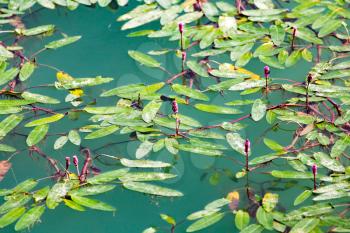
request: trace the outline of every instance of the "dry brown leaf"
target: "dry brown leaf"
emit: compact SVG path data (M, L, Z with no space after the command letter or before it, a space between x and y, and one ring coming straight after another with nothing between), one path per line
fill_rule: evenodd
M2 160L4 161L0 161L0 181L2 180L11 167L12 166L10 162L6 160Z

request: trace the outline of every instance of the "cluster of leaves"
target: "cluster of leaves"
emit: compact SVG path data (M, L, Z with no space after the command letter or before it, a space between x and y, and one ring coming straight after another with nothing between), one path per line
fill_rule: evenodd
M207 205L204 209L189 215L187 219L194 222L187 228L187 232L199 231L220 221L226 214L235 214L235 227L245 233L267 230L282 232L321 232L325 229L334 232L350 231L348 219L350 188L350 172L348 152L350 128L350 87L348 82L350 63L347 59L350 51L347 21L350 17L347 0L327 1L294 1L292 5L279 1L263 0L226 2L222 1L188 0L182 2L175 0L147 0L116 20L125 22L121 30L137 28L158 20L161 26L160 30L146 29L129 33L129 37L146 36L150 38L165 38L176 42L173 47L146 53L131 50L128 55L139 63L150 68L162 70L170 76L167 80L149 85L138 83L115 87L102 93L100 98L110 98L114 103L109 106L99 106L99 102L92 102L83 94L86 88L111 82L114 78L76 78L51 66L57 73L57 82L42 86L66 93L64 101L69 109L52 109L50 105L59 104L60 100L30 91L32 87L23 87L37 69L44 65L37 62L37 55L48 50L53 50L77 41L79 36L65 37L47 44L40 50L29 57L20 44L22 38L37 36L49 36L55 31L55 25L43 25L28 29L21 23L20 16L28 9L36 6L34 1L9 1L1 10L1 23L11 28L0 32L12 35L13 43L1 42L0 47L1 68L0 85L6 85L0 93L12 99L0 100L0 114L6 115L0 123L0 136L2 140L19 130L34 127L26 137L27 150L46 159L55 171L54 177L58 181L53 186L31 191L37 184L36 180L30 179L13 188L0 191L6 201L0 208L0 228L18 220L15 230L27 228L37 221L46 208L53 209L61 202L76 210L81 210L86 207L114 212L113 207L99 201L84 197L112 190L117 183L133 191L162 196L182 196L181 192L143 182L169 179L176 176L165 172L132 172L124 168L94 176L95 168L91 162L102 156L119 161L121 166L132 168L158 168L166 170L173 165L164 162L149 160L151 153L165 149L175 157L189 152L200 155L218 157L224 159L245 160L246 165L236 172L235 179L247 177L247 202L239 205L239 195L236 191ZM320 186L313 189L303 187L302 193L296 197L294 205L299 205L312 196L314 203L291 211L284 212L277 193L264 193L261 198L258 190L250 185L248 175L258 173L261 168L272 179L312 180ZM274 129L285 126L291 127L294 133L290 144L286 146L268 138L264 138L264 144L274 152L266 155L258 154L251 159L252 154L245 146L246 139L240 134L247 125L240 122L245 121L255 124L263 122L265 117L268 126ZM114 138L108 136L117 133L139 141L134 160L103 154L86 148L83 143L93 139L105 137L115 143ZM69 170L69 161L65 169L58 166L57 161L44 153L39 147L44 139L51 136L57 137L53 147L56 151L62 149L68 141L82 148L81 152L85 157L81 172L75 162L76 172ZM72 113L88 114L90 123L63 133L49 133L49 125L68 119ZM241 115L234 119L216 124L203 126L199 120L183 114L182 109L193 107L202 114L212 114ZM275 78L273 74L274 69L294 69L301 59L314 64L305 78L294 80ZM176 54L182 64L181 70L173 74L153 56L164 56ZM56 4L74 9L80 4L96 4L96 1L62 1L38 0L39 4L47 8L54 8ZM271 75L266 69L264 78L243 68L253 59L271 67ZM243 99L234 99L222 105L208 104L214 95L238 92ZM171 233L178 226L174 218L163 214L162 218L171 225ZM1 151L12 153L21 151L3 142L0 146ZM97 1L100 6L117 4L125 5L128 1ZM282 96L277 104L272 104L268 98L272 96ZM289 164L284 170L274 168L274 164ZM240 106L247 106L252 110L244 114ZM318 174L310 172L310 167L319 167ZM147 233L157 232L157 227L145 229ZM42 112L45 117L36 117L35 112ZM233 149L242 158L235 156L229 148Z

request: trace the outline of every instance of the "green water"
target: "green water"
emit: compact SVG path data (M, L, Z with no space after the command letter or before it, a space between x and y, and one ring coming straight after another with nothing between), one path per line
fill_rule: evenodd
M130 233L137 233L150 226L166 226L159 232L170 232L170 228L158 217L161 212L171 215L179 222L185 218L188 214L201 209L209 202L224 196L230 191L241 190L241 208L247 207L243 190L246 180L234 181L222 175L218 186L209 185L208 176L204 177L203 174L224 168L236 173L242 166L229 160L209 158L203 156L181 152L178 160L172 172L177 174L178 178L171 181L163 182L162 185L182 191L186 196L177 199L155 198L119 188L107 194L95 197L116 207L118 211L114 214L90 210L83 212L76 212L62 205L54 211L48 209L42 217L42 223L35 226L30 232L37 233L93 233L97 232ZM73 12L62 10L49 11L43 10L25 18L25 23L27 27L45 24L55 24L60 32L70 35L82 35L82 39L77 43L57 50L44 53L39 56L39 63L54 65L58 68L76 77L85 77L99 75L115 78L115 82L87 90L87 100L92 101L92 96L97 96L104 90L129 83L143 82L149 84L170 78L164 73L139 66L126 54L130 49L144 51L176 46L162 39L133 38L126 38L127 32L120 31L121 24L114 20L126 10L113 11L105 9L96 9L83 7ZM30 177L39 178L44 177L50 174L49 168L45 161L37 157L31 158L26 151L13 157L13 172L8 174L1 184L1 188L14 186L18 182ZM250 121L244 121L248 125L244 134L253 141L253 157L271 152L263 144L260 139L264 132L264 123L257 124ZM64 162L64 157L79 153L79 147L67 144L62 152L53 151L52 146L56 137L52 137L40 146L46 153L60 161ZM129 142L101 150L103 153L133 158L139 142ZM43 67L36 71L30 85L36 85L46 83L52 83L56 80L54 71ZM224 220L210 228L201 232L233 233L238 231L234 228L233 215L227 215ZM82 115L78 120L61 122L53 125L50 132L66 132L70 129L88 124L87 117ZM205 125L212 124L226 120L238 118L240 115L230 116L221 116L201 113L200 121ZM90 142L83 141L83 146L88 146L93 149L112 141L116 142L127 140L126 136L114 135L107 138ZM300 64L298 73L294 74L287 70L281 72L273 70L272 77L287 77L295 80L305 76L306 64ZM156 58L173 73L178 72L180 63L178 57L170 56ZM283 132L268 132L267 136L272 139L276 139L283 144L288 142L292 136ZM241 97L236 94L229 94L222 96L212 96L212 103L223 103ZM25 42L30 45L26 53L30 54L44 45L45 41L37 39ZM172 157L167 151L163 150L158 154L153 153L150 158L166 161L172 161ZM51 89L41 90L39 92L63 99L67 93ZM260 62L252 62L246 67L254 72L261 74L263 66ZM192 116L198 116L199 112L188 106L180 106L182 113ZM105 166L97 162L96 166L106 170L115 168L112 161L104 160ZM100 106L114 104L116 99L111 98L97 99ZM282 200L288 206L296 195L294 190L290 195L283 195ZM266 177L259 174L252 174L249 178L255 182L263 181ZM24 148L22 137L15 137L7 140L16 140L17 148ZM233 151L227 150L226 154L243 161L242 157ZM176 227L176 232L185 232L188 222ZM6 233L13 232L13 227L9 227L1 231ZM279 95L270 99L271 103L278 102ZM254 185L259 195L261 191L258 185ZM257 98L262 93L257 93L250 98ZM243 108L243 112L248 112L250 108ZM216 143L225 143L218 139Z

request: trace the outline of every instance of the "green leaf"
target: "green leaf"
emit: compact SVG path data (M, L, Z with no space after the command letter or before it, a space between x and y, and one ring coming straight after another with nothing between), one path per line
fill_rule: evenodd
M251 114L252 118L254 121L258 121L262 119L265 115L267 107L265 103L260 99L256 99L253 104L252 107Z
M125 175L129 170L128 168L124 168L122 169L121 169L105 172L95 176L87 179L87 183L92 184L102 184L106 183L111 182Z
M312 231L320 222L320 220L315 218L307 218L300 220L298 223L293 226L290 232L291 233L308 233Z
M24 29L20 30L20 34L23 34L25 36L33 36L42 34L53 31L55 27L54 25L43 25L41 26L40 26L28 29ZM48 1L46 0L40 0L39 2L40 5L41 3L40 1Z
M35 69L35 64L31 62L25 62L22 66L19 73L19 77L21 81L25 81L26 80L31 76Z
M249 76L249 75L241 73L236 71L228 70L221 70L213 69L209 70L209 72L212 76L223 78L237 79L236 80L237 82L234 83L240 83L237 81L237 80L241 78L248 78ZM240 79L239 81L241 81Z
M175 174L156 172L130 172L118 178L123 182L136 181L158 181L170 179L176 177L176 175Z
M302 56L304 59L305 60L309 62L312 62L312 58L313 56L311 52L307 49L306 48L302 50Z
M283 218L283 221L289 221L300 220L306 217L310 217L322 215L332 212L334 209L334 208L331 204L327 203L320 203L318 204L317 204L309 206L305 206L299 209L295 210L292 211L285 216L285 218Z
M69 141L75 145L78 145L78 147L81 143L81 138L77 130L70 130L68 134L68 137Z
M313 174L311 172L309 173L305 173L297 171L283 171L273 170L272 172L271 170L271 175L277 178L297 179L311 179L313 178Z
M178 84L174 84L173 86L172 84L172 89L177 93L181 95L183 95L187 96L191 98L200 100L207 101L209 100L209 97L204 94L198 90L192 89L186 86Z
M63 182L61 183L56 183L50 190L47 196L46 200L46 204L49 209L55 209L62 200L62 199L72 187L72 183L70 182Z
M132 19L123 25L121 29L124 30L135 28L151 22L156 20L162 16L163 12L162 10L156 9L155 10L149 11L146 13L144 13Z
M149 153L151 152L152 148L154 143L153 143L149 141L145 141L141 143L136 151L136 158L139 159L143 158L144 157Z
M336 158L340 156L346 149L350 143L350 137L348 136L345 137L340 139L335 142L331 150L331 152L330 154L332 158Z
M298 205L305 201L307 199L312 195L312 191L310 190L306 190L304 191L300 194L298 195L294 201L294 206Z
M278 194L270 193L266 193L264 196L262 201L263 207L266 212L271 212L276 206L278 202L279 196Z
M17 219L23 215L26 209L24 208L26 207L18 207L11 210L7 213L2 216L1 215L0 222L0 228L3 228L11 224L17 220Z
M151 227L146 229L141 233L156 233L157 232L155 228L153 227Z
M158 186L150 184L138 182L125 182L127 183L123 183L123 186L128 189L133 191L140 192L148 194L161 196L172 197L176 197L183 196L183 194L181 192L174 190Z
M215 105L199 104L195 104L194 107L199 110L206 112L221 114L237 114L241 113L241 111L237 109L226 107L219 106Z
M19 193L23 192L27 192L33 189L38 183L39 182L33 179L28 179L20 183L12 189L12 192Z
M83 196L91 195L95 195L107 192L114 189L117 186L113 185L95 185L87 186L85 185L80 188L74 189L70 191L69 191L68 195Z
M267 138L262 139L264 140L264 144L272 150L279 152L280 151L284 151L284 147L279 144L275 141Z
M342 21L340 20L328 20L328 21L324 23L322 27L320 29L318 35L318 37L323 37L335 31L340 27L342 26Z
M219 150L209 149L205 147L201 147L197 145L185 144L181 144L176 147L180 150L189 152L203 155L212 156L220 156L224 153L223 152Z
M1 72L0 75L0 85L6 84L7 83L15 78L19 72L19 69L17 68L12 68L5 71L6 72Z
M273 43L277 46L282 45L280 44L284 41L285 35L285 31L283 27L278 25L271 25L269 31L270 29L271 40L272 38Z
M294 51L290 54L286 60L285 65L287 66L285 67L290 67L294 65L300 60L301 56L301 50L296 50Z
M194 60L190 60L186 62L186 65L194 72L200 76L205 77L209 77L207 70L204 65L201 64Z
M160 67L161 64L157 61L148 55L145 54L137 51L131 50L129 51L128 52L129 56L133 58L135 60L148 67Z
M72 209L73 209L77 211L85 211L85 208L82 206L71 200L66 199L62 200L64 201L65 205Z
M0 57L8 58L12 58L14 57L13 53L9 51L2 45L0 45Z
M176 222L174 218L165 214L160 214L160 217L165 221L171 225L174 226L176 225Z
M5 144L0 144L0 151L5 152L15 152L16 150L17 149L13 147Z
M54 149L57 150L61 148L67 143L68 139L68 137L66 136L62 136L60 137L55 141L54 145Z
M237 84L230 87L229 90L234 91L238 91L250 89L258 87L262 87L265 86L265 80L249 80Z
M113 1L111 0L97 0L98 4L102 7L105 7Z
M232 148L238 152L243 155L245 155L244 148L245 140L241 138L241 136L237 133L229 133L225 135L227 136L226 137L227 141Z
M257 10L245 10L241 12L244 15L249 16L253 16L257 17L266 16L277 15L282 13L288 10L284 9L259 9Z
M12 199L10 199L3 203L0 207L0 214L3 214L14 208L20 207L23 206L29 202L33 198L29 195L20 195Z
M275 57L271 56L270 57L262 56L260 54L259 59L260 61L272 67L279 69L284 69L284 66L280 64L280 63Z
M46 135L49 129L49 125L38 125L40 126L36 126L29 134L26 140L27 145L30 146L36 145L38 143L45 138Z
M111 134L115 132L119 129L119 126L115 125L109 125L111 126L104 127L93 132L92 132L85 136L85 139L94 139L104 137Z
M235 226L240 230L244 229L245 227L249 225L250 217L248 213L244 211L240 210L238 210L235 217Z
M30 227L40 220L41 215L43 214L45 210L45 206L43 205L39 206L37 206L30 209L24 214L22 216L18 221L15 226L15 230L17 231L21 231L25 229Z
M240 233L259 233L263 231L264 229L265 228L260 225L256 224L252 224L248 226L243 229Z
M47 104L56 104L60 103L60 101L54 98L43 95L27 92L23 92L21 95L25 100L29 100L35 102Z
M314 32L306 28L298 28L296 33L296 37L297 37L303 40L316 44L323 44L323 41L314 34Z
M318 153L314 153L314 155L313 155L316 160L317 161L323 166L333 171L338 172L344 172L345 170L344 166L337 160L333 159L329 156L326 154L322 152L316 152Z
M150 123L156 116L156 115L160 108L162 104L163 103L155 100L153 100L146 105L142 111L142 118L145 122Z
M165 141L164 141L166 149L172 154L176 155L178 153L178 149L177 149L179 144L177 140L174 138L165 138Z
M25 127L31 127L47 124L58 121L64 117L66 115L62 114L56 114L49 117L46 117L35 120L30 122L25 125Z
M65 38L50 42L49 44L45 45L45 48L51 49L55 49L68 45L77 41L82 37L80 36L73 36L71 37L65 37Z
M267 229L269 230L273 230L273 218L271 214L265 211L263 207L260 206L257 211L256 215L257 221Z
M111 82L111 81L115 79L111 78L104 78L100 76L96 76L98 77L90 78L75 78L74 80L66 81L62 82L62 81L58 83L59 87L63 87L65 89L75 89L90 86L94 86L103 84Z
M78 196L73 195L72 197L71 195L72 200L78 204L89 208L98 210L107 211L111 211L113 212L117 210L114 207L107 204L98 200L96 200L84 197Z
M124 158L123 157L120 161L122 165L127 167L144 168L161 168L173 166L171 164L162 162L161 161L143 160L131 160Z
M214 213L210 215L204 217L191 224L186 230L186 232L193 232L201 230L206 228L220 221L225 215L225 214L220 212L218 213Z
M23 120L23 115L16 115L12 114L4 119L4 120L0 122L0 138L3 137L4 137L13 129Z

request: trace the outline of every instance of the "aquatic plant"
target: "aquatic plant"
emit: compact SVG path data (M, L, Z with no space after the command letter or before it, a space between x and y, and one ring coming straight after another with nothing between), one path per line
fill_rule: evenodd
M101 76L77 78L51 64L41 64L39 55L79 41L80 36L75 35L54 39L36 52L28 53L26 39L56 36L56 25L41 25L28 29L20 18L42 7L50 9L65 7L72 11L80 5L108 7L115 9L128 4L127 0L5 0L1 2L0 82L1 88L0 112L2 119L0 123L1 150L7 158L0 162L0 180L4 177L11 167L11 159L23 152L45 159L53 171L47 178L28 178L14 187L1 189L0 194L4 200L0 208L0 229L15 222L15 230L19 231L30 227L36 223L47 209L55 209L60 203L80 212L88 208L115 212L115 207L101 201L87 197L111 191L118 185L133 191L164 197L181 197L182 192L148 182L174 178L176 174L168 173L173 164L152 159L152 153L165 149L175 156L185 156L189 152L203 156L210 156L240 164L243 170L222 172L234 180L246 179L246 185L206 205L204 209L193 213L185 218L191 222L186 232L195 232L219 223L225 215L234 215L236 228L243 233L268 231L287 232L350 232L349 216L350 176L349 158L350 107L349 67L350 37L347 26L350 15L348 0L296 0L289 2L276 0L226 1L192 0L152 0L138 1L138 5L116 19L125 22L120 30L131 30L142 26L149 29L130 32L129 37L168 38L172 47L144 52L133 50L128 51L130 57L145 67L163 71L170 78L150 85L135 83L110 89L93 98L85 95L86 89L111 82L114 78ZM263 125L267 131L283 131L284 137L290 137L290 144L285 145L264 136L262 140L271 153L263 154L241 133L248 124ZM126 135L129 141L140 141L134 159L106 154L102 150L111 145L124 146L112 136L116 134ZM199 117L194 118L183 114L187 108L195 108L199 114L227 114L231 120L203 126ZM41 148L47 138L56 138L52 147L59 152L68 142L77 146L65 159L49 155ZM309 62L310 70L305 76L289 79L274 77L277 69L297 70L300 61ZM55 71L57 80L53 84L44 79L40 85L32 86L29 80L35 78L35 70L44 68ZM181 68L174 74L154 57L176 55L181 63ZM91 123L60 131L53 127L75 119L80 114L88 116ZM296 196L293 205L279 202L280 189L300 190L300 195ZM102 157L118 161L115 170L100 170L98 165ZM169 232L174 232L183 221L177 221L169 215L161 214L161 218L170 225ZM256 175L263 176L272 184L269 190L253 182ZM227 96L233 100L222 104L207 104L210 100L221 95ZM89 148L89 141L106 137L107 144L97 148ZM258 61L264 66L250 71L244 68L252 60ZM21 148L14 148L13 136L22 136ZM45 89L55 90L59 99L45 95ZM100 98L109 98L113 104L100 106ZM155 233L159 227L149 227L144 233ZM212 184L216 183L218 172L211 176ZM52 181L49 185L43 184L49 177ZM240 202L240 197L246 197L247 202ZM149 23L160 21L160 26ZM161 171L148 171L154 167Z

